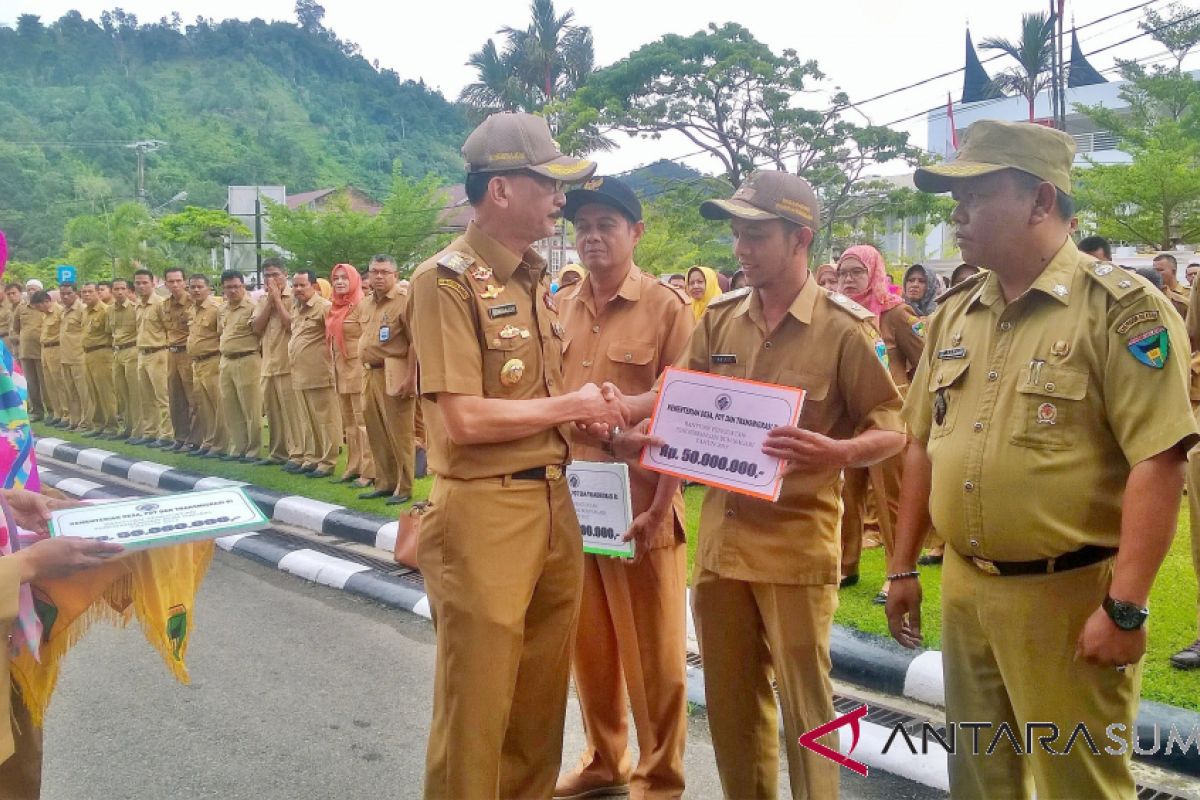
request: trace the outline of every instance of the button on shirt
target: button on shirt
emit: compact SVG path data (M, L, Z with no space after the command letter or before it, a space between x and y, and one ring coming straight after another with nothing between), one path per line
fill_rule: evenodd
M1181 320L1166 298L1141 279L1132 280L1121 269L1101 268L1068 240L1025 294L1006 304L995 273L984 273L953 289L930 320L926 346L903 410L913 438L924 444L932 464L931 514L938 533L961 554L999 561L1018 561L1057 557L1086 545L1118 546L1124 488L1132 465L1197 437L1188 397L1186 334Z
M420 372L420 388L429 438L429 466L437 474L460 479L488 478L543 466L567 463L571 426L563 425L512 441L464 446L455 445L446 433L433 395L444 393L519 400L555 396L563 394L561 325L545 274L545 262L531 249L517 256L471 223L466 233L414 272L411 321ZM471 265L462 269L438 264L439 259L449 261L455 255ZM529 332L530 336L503 336L506 326ZM366 327L362 344L365 363L371 329ZM522 368L516 380L516 361Z
M148 348L165 347L167 343L167 323L163 299L155 293L151 293L150 297L144 300L139 297L135 304L137 316L138 333L136 341L139 348Z
M255 307L254 303L245 293L239 303L227 303L220 309L218 325L220 336L220 350L222 354L230 355L258 351L259 342L251 326L251 320Z
M879 340L872 314L843 296L823 290L810 276L774 331L767 332L757 290L732 299L714 301L700 319L679 366L687 369L805 389L806 395L797 426L837 439L848 439L867 429L903 432L900 395L875 349ZM772 583L820 585L839 581L841 469L789 473L783 480L779 500L773 503L713 488L707 490L701 515L697 560L702 567L725 578Z
M61 359L63 364L74 365L83 363L84 315L87 306L77 297L73 305L69 308L64 308L60 339L61 351Z
M289 343L289 356L292 362L292 385L297 390L329 387L333 385L332 361L325 334L325 322L332 303L315 292L308 301L297 305L292 313L292 331Z
M102 302L97 302L92 308L85 308L83 345L86 351L96 348L103 347L110 348L112 343L112 336L108 329L108 319L111 308Z
M107 319L108 328L111 334L114 347L135 343L138 335L137 324L137 311L135 303L127 298L123 303L115 300L109 311Z
M288 345L290 334L276 309L272 308L274 302L269 293L261 296L254 307L253 318L257 319L267 313L271 315L261 339L262 349L262 376L267 377L289 374L291 370L291 364L288 357ZM290 288L285 288L282 293L284 305L289 308L294 307L293 296Z
M187 353L193 357L206 355L217 352L220 348L220 336L218 330L218 322L220 314L220 305L213 296L209 296L199 305L193 303L189 313L190 319L187 342Z

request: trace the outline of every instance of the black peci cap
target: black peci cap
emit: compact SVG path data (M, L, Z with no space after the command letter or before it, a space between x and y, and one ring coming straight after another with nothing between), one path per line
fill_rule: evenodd
M579 188L567 192L563 214L565 218L573 222L578 210L584 205L591 203L606 205L621 211L632 222L641 221L643 214L641 204L632 190L619 179L611 177L599 177L588 180Z

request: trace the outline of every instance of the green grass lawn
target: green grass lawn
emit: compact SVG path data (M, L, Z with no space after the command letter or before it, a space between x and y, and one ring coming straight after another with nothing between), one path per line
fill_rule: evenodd
M1200 670L1185 673L1169 667L1168 656L1197 638L1197 583L1191 561L1188 510L1184 503L1174 544L1159 574L1152 593L1149 651L1144 672L1143 698L1200 711ZM60 438L84 445L110 450L132 458L149 460L194 472L250 482L266 488L305 496L391 517L398 508L385 506L383 499L366 501L356 498L362 490L330 483L328 479L312 480L282 472L278 467L260 467L203 459L109 441L87 439L38 424L33 425L38 436ZM844 626L887 637L887 626L882 607L870 602L882 585L885 568L882 548L864 551L860 565L860 584L841 591L836 621ZM922 581L925 599L921 621L927 647L940 647L941 631L939 567L924 567ZM693 486L686 489L686 524L689 532L688 551L689 568L694 559L703 487ZM416 481L413 494L416 501L428 497L432 479L427 478ZM345 466L343 455L335 475Z

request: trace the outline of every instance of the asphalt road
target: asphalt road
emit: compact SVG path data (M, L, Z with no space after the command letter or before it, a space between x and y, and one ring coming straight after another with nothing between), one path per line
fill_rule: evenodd
M271 800L419 798L431 703L434 657L433 630L423 619L300 580L244 558L219 551L200 594L189 660L193 681L190 686L177 685L135 626L121 631L100 624L69 654L46 724L45 800L154 800L204 798ZM691 719L686 763L689 798L721 797L705 720L701 714ZM929 798L941 793L876 771L867 780L843 771L843 798ZM577 706L571 701L563 763L572 764L584 741Z

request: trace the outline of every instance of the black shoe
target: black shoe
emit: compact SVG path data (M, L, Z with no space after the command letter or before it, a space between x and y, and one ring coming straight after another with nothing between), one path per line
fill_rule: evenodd
M922 566L941 565L944 559L943 555L926 554L919 557L917 561L917 564Z
M350 473L342 477L330 482L337 483L349 483L354 481L361 477L359 473Z
M165 447L161 440L155 439L149 439L143 444L148 448L156 449L160 449Z
M191 454L197 457L203 457L211 452L211 448L199 448Z
M255 456L244 455L235 460L241 463L250 464L254 464L257 460Z
M184 442L178 441L173 443L168 447L164 446L167 451L177 453L184 449Z
M415 478L424 478L427 474L427 456L425 448L420 448L416 450L415 461L415 468L414 472Z
M872 600L873 604L881 605L885 605L888 599L888 595L885 591L880 591Z
M198 457L205 459L218 459L222 458L224 454L220 450L213 449L203 455Z
M313 464L311 465L303 465L297 474L301 474L308 475L317 470L317 465Z
M219 460L227 462L234 461L241 461L243 457L239 455L233 454L224 454L219 456L218 455Z
M385 505L401 505L411 501L411 495L392 495L385 503Z
M83 435L84 438L94 439L97 438L103 438L104 434L99 431L92 430L85 433Z
M276 466L284 463L281 460L269 457L264 457L262 458L257 458L254 462L255 465L262 466Z
M1171 656L1170 661L1172 667L1182 670L1191 670L1200 668L1200 640L1198 640L1187 647Z
M839 588L848 588L857 585L859 581L859 574L854 574L852 575L848 575L842 578L839 585Z
M281 467L281 470L287 473L294 474L301 472L303 468L302 465L297 464L294 462L288 462Z
M131 437L126 440L126 444L135 445L140 445L146 440L141 437Z
M326 470L316 469L306 474L306 478L312 479L327 478L332 474L332 470Z
M376 499L384 497L391 497L393 494L393 490L389 489L377 489L358 495L358 499Z

